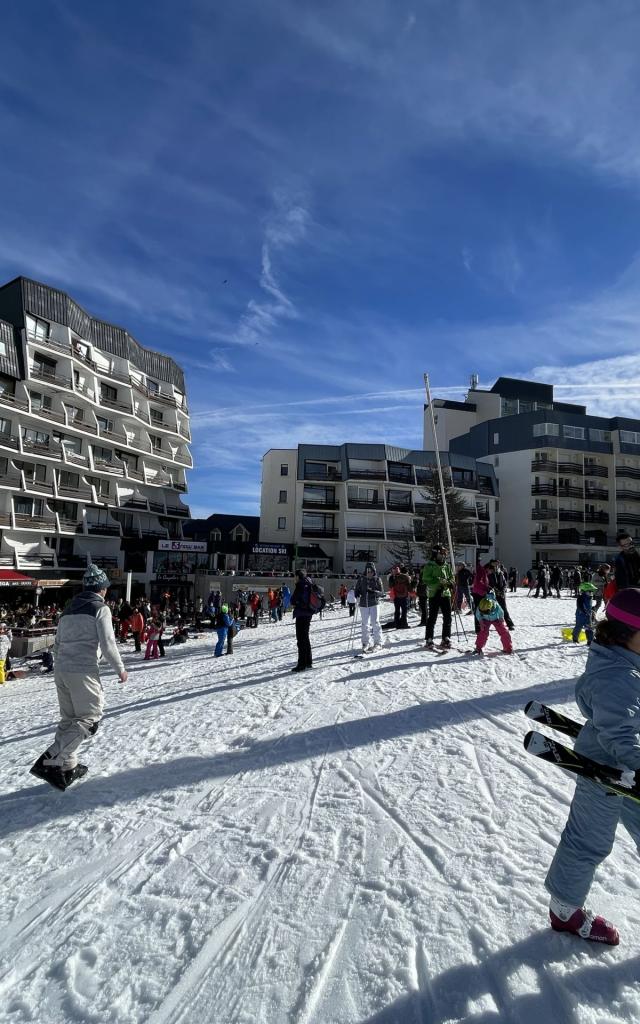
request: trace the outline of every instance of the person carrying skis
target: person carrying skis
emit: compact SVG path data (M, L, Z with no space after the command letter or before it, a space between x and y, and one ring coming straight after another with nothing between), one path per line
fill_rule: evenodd
M216 616L214 628L216 629L218 639L214 651L214 657L222 657L224 645L228 635L229 630L233 624L233 620L229 612L228 604L222 604Z
M598 622L583 674L578 679L575 692L577 704L587 720L575 742L576 753L632 774L640 769L640 588L628 588L616 593L608 603L604 618ZM545 887L550 895L550 923L555 930L569 932L585 939L615 945L619 943L619 934L614 925L587 909L585 904L597 867L611 853L618 824L623 824L640 849L640 804L617 795L588 779L578 777L568 819L545 881Z
M454 579L451 567L446 559L446 552L443 547L439 546L433 549L431 559L426 563L421 572L421 579L426 583L429 606L429 611L425 633L425 649L432 650L434 646L434 632L438 614L442 611L442 623L441 646L448 649L451 645L451 599L454 586Z
M358 578L354 590L355 595L359 600L361 623L361 635L363 652L382 646L382 635L379 620L379 612L378 603L383 594L383 586L374 563L368 562L365 567L365 573Z
M64 791L73 781L86 773L86 766L78 764L76 752L83 740L95 734L103 714L104 699L99 669L100 652L105 657L122 682L126 682L128 677L115 641L110 610L104 599L110 584L106 574L95 565L89 565L83 576L84 589L69 602L61 616L55 639L55 681L61 717L53 742L30 769L31 773Z
M573 630L572 639L574 643L579 643L580 632L584 629L586 635L587 645L590 646L593 640L593 632L594 612L592 602L592 595L597 592L597 587L593 584L589 582L583 582L579 586L576 602L575 625Z
M513 653L511 637L505 622L504 612L494 592L490 590L479 600L475 615L479 627L476 639L475 648L472 653L481 656L483 655L483 649L486 644L492 624L494 626L501 640L504 654L509 654Z

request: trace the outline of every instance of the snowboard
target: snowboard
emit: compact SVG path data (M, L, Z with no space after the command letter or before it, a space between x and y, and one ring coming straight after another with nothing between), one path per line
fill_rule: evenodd
M529 731L524 738L524 749L532 755L577 775L591 780L613 793L640 802L640 784L637 773L628 773L599 763L577 753L572 749L536 731ZM631 786L624 785L623 777L631 774L635 780Z

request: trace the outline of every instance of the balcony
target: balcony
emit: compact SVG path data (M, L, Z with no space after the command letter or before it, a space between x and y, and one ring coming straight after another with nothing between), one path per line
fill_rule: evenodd
M557 519L558 513L557 509L533 509L530 517L534 520L553 520Z
M302 527L301 532L301 537L319 537L331 539L337 539L339 536L339 531L335 529L320 528Z
M584 467L582 462L569 462L558 461L558 469L559 473L565 473L570 474L583 475Z
M11 474L5 474L0 477L0 487L13 488L22 488L22 480L19 475Z
M640 501L640 491L626 490L618 490L616 493L617 500L621 500Z
M13 450L19 450L19 438L8 433L0 432L0 447L9 448Z
M88 488L65 486L59 484L57 489L58 495L62 498L66 498L68 497L87 502L91 502L93 498L92 490Z
M359 499L348 497L348 508L352 509L379 510L384 510L385 506L382 499L369 500L365 499Z
M382 481L386 481L387 477L384 470L360 469L355 468L349 465L348 472L348 479L354 479Z
M145 477L143 473L138 471L131 468L125 464L126 474L127 479L130 479L141 482L145 483Z
M56 532L56 521L55 517L39 517L22 513L15 513L15 523L17 529L25 529L41 531L45 530L49 532Z
M582 499L584 496L584 492L582 487L570 485L559 485L558 492L559 496L563 497L578 498Z
M585 511L584 519L586 523L608 524L610 520L609 513L602 511L597 511L593 512Z
M386 539L405 539L413 541L414 537L413 533L413 529L409 528L404 530L400 529L394 529L386 528Z
M167 504L166 509L166 514L169 516L175 516L185 518L190 518L190 509L186 507L182 506L176 506Z
M615 469L615 476L621 478L636 479L636 480L640 479L640 468L629 466L619 466L617 465Z
M558 464L556 460L537 459L533 459L531 463L531 472L546 472L556 474L558 470Z
M87 523L87 527L88 533L93 535L114 536L120 536L121 532L120 526L115 524L103 524L92 522L88 520Z
M617 521L618 525L622 524L627 525L636 525L640 524L640 514L623 512L617 515Z
M7 513L0 513L0 527L6 527L11 528L11 516Z
M388 481L393 482L402 483L408 485L414 485L414 477L413 470L411 469L404 470L390 466L388 466Z
M146 499L129 499L120 503L119 508L127 510L141 510L148 511L148 503Z
M58 519L60 532L65 533L79 533L83 532L83 525L82 521L74 520L59 516Z
M53 485L49 483L29 478L25 476L25 482L24 486L27 491L35 492L40 494L53 495Z
M416 502L414 505L414 514L418 516L424 516L428 515L433 506L427 503Z
M480 522L490 522L490 513L488 508L476 506L477 517Z
M29 415L46 419L46 420L58 423L66 426L66 421L65 417L62 413L44 407L38 408L32 408L28 412Z
M98 431L97 426L82 418L77 417L73 418L67 417L66 425L70 428L97 435Z
M557 495L556 482L539 484L531 484L531 495Z
M3 390L0 394L0 405L3 406L24 411L28 411L29 407L27 402L17 398L14 394Z
M72 378L57 373L57 372L40 367L33 367L30 372L30 378L36 380L41 381L47 384L63 388L67 390L72 390Z
M584 468L584 475L591 477L608 477L609 473L608 467L588 463L590 462L585 461Z
M388 511L411 513L413 512L411 501L395 501L391 499L387 499L387 503L386 507Z
M164 503L149 500L148 503L149 511L165 515L165 507Z
M577 510L563 509L559 509L559 517L560 521L569 522L575 522L584 523L584 511Z
M495 496L495 492L492 485L483 483L479 483L477 487L478 493L486 495ZM456 487L472 487L472 485L468 484L455 484Z
M124 476L124 467L115 463L115 462L99 457L94 456L94 465L95 469L115 475Z
M23 438L22 443L22 449L24 453L31 454L35 454L48 457L56 458L60 458L62 454L62 447L60 443L52 440L39 442Z
M586 500L592 499L604 501L609 501L609 491L607 488L591 487L585 484L585 489L584 496Z
M303 510L318 510L322 511L326 510L331 511L339 510L340 504L337 499L331 500L313 499L303 498L302 505Z
M303 479L306 480L320 481L325 482L341 481L342 477L340 469L331 467L331 468L323 470L310 470L305 468Z
M99 401L101 406L116 410L126 414L132 415L133 411L131 404L121 402L99 395Z
M125 432L111 431L101 428L99 434L100 438L126 447L129 443L128 435Z
M74 390L78 393L86 397L92 401L96 401L96 395L94 389L87 384L78 380L74 381Z
M30 343L38 345L44 348L48 348L52 347L59 351L63 352L67 354L71 354L71 345L67 342L52 338L42 338L31 332L27 331L27 339Z

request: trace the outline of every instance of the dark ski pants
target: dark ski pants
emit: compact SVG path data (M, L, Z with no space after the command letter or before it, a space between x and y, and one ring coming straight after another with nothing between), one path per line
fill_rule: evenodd
M602 787L588 779L578 778L566 826L545 880L545 886L548 892L562 902L575 907L583 907L593 881L596 868L611 852L618 823L622 822L640 852L640 804L608 792Z
M394 600L394 624L395 628L408 628L407 617L408 597L401 598L395 597Z
M449 640L451 636L451 600L450 596L438 591L433 597L429 598L429 613L426 626L425 637L425 641L432 641L434 636L434 631L438 613L442 611L442 632L441 636L442 640Z
M295 619L296 635L296 639L298 650L298 662L297 666L300 670L312 667L312 653L309 636L309 632L311 620L311 616L297 616Z
M496 598L497 602L502 609L504 613L504 618L507 629L511 629L514 625L509 612L507 606L506 598L504 594L496 594Z
M426 595L422 596L418 595L418 602L420 613L420 626L426 626L428 612L427 603L427 599Z
M135 652L139 653L141 652L141 648L140 631L135 631L132 633L134 640L135 648Z

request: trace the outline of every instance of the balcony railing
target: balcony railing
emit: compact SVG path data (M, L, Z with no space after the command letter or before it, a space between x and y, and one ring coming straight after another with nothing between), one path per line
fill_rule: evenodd
M74 520L58 516L58 519L60 532L71 533L77 533L82 532L82 521Z
M34 366L31 370L29 378L41 381L47 384L54 385L71 391L72 385L72 378L59 374L54 371L39 367Z
M559 509L559 517L560 521L573 522L584 522L584 512L582 511L565 509Z
M609 513L602 511L597 511L593 512L585 511L584 517L585 523L609 524L610 519Z
M120 402L114 399L108 398L100 394L99 398L100 404L105 407L113 409L129 414L133 412L131 404Z
M623 512L617 514L617 524L623 524L628 525L633 524L635 525L640 524L640 514Z
M558 493L560 497L580 498L584 498L584 492L582 487L570 485L560 485L558 488Z
M314 471L305 469L303 480L316 480L333 482L334 481L341 481L342 479L341 471L338 469L326 470L324 471L320 470Z
M329 500L303 498L302 505L303 511L304 509L315 510L329 510L334 511L339 509L340 505L339 501L335 499Z
M9 448L13 450L18 450L19 446L19 438L8 433L0 432L0 447Z
M152 500L148 500L149 511L161 514L165 514L165 507L164 503L157 502Z
M46 338L46 339L39 337L33 332L27 331L27 338L29 342L39 345L45 348L52 347L60 351L70 354L71 352L71 345L67 342L53 338Z
M413 528L408 528L404 530L400 529L395 529L386 528L386 539L402 539L413 540Z
M618 490L616 493L617 500L621 500L640 501L640 491L626 490Z
M609 473L608 467L589 463L585 461L584 470L585 476L596 477L608 477Z
M55 517L38 517L22 513L15 513L15 518L16 528L25 529L55 531L56 527L56 521Z
M15 394L5 391L0 391L0 405L6 406L24 411L28 411L29 407L27 402L16 397Z
M384 510L385 506L382 499L369 500L365 499L357 499L348 496L348 507L354 509L361 509Z
M531 472L547 472L556 474L558 469L558 465L557 461L553 460L533 459L531 463Z
M531 485L531 495L556 495L557 491L556 482L551 483L546 483L542 484L540 483Z
M336 538L340 537L338 529L302 527L301 534L304 537L313 537Z
M495 493L492 485L483 483L479 483L477 489L480 494L482 494L494 496ZM465 484L455 484L456 487L470 487L473 485Z
M29 414L35 416L39 417L58 423L67 425L66 424L65 416L61 413L54 410L42 407L40 408L32 408L29 410Z
M70 486L66 486L59 484L58 487L58 494L62 497L71 497L89 502L91 502L93 497L91 488L86 488Z
M23 438L22 443L22 448L25 453L34 453L50 457L60 457L62 454L62 447L60 443L56 441L41 442L33 441L29 439Z
M167 504L166 509L166 514L172 516L177 516L186 518L190 518L190 510L188 507L171 505Z
M640 468L629 466L620 466L616 465L615 472L616 477L632 479L640 479Z
M530 517L534 520L548 520L557 519L558 513L558 509L533 509Z
M385 535L383 528L364 528L351 526L347 526L347 537L366 537L384 539Z
M391 499L387 499L387 510L392 511L408 513L412 513L413 509L410 501L395 501Z
M566 473L570 474L583 475L584 467L582 462L562 461L558 461L558 471L561 473Z
M87 384L76 380L74 382L74 390L79 393L88 398L92 401L96 401L96 395L94 389Z
M404 471L388 466L388 479L393 482L404 483L408 485L413 485L414 481L414 476L412 470Z
M356 479L382 481L386 480L387 476L384 470L359 469L349 465L348 472L348 479Z
M7 513L0 513L0 527L11 527L11 516Z
M18 475L8 474L0 475L0 487L15 488L22 488L22 478Z
M53 486L51 483L30 479L25 474L25 489L28 491L32 491L43 494L53 495Z
M119 525L101 524L88 521L87 524L88 533L107 536L120 536L121 531Z
M606 488L590 487L586 484L584 495L586 500L592 499L605 501L609 501L609 490Z

